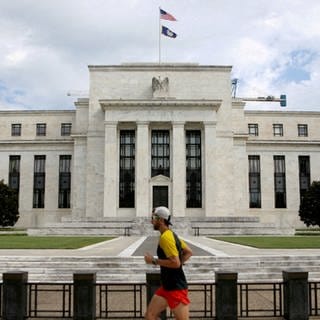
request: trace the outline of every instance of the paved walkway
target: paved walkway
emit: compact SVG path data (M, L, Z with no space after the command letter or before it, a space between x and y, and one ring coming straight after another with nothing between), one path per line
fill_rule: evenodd
M64 249L66 250L58 250L54 249L46 250L42 249L40 250L31 249L27 250L3 249L0 250L0 256L87 256L120 256L124 257L133 256L143 256L145 252L149 252L155 254L158 238L158 236L147 237L133 236L128 237L120 237L76 250ZM320 255L320 249L260 249L224 242L201 236L196 237L192 236L184 236L183 239L189 244L193 251L194 256L254 256L258 255L295 256Z

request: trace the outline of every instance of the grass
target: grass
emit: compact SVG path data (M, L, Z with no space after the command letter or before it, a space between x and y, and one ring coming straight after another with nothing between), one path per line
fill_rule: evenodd
M14 235L9 235L0 235L0 249L76 249L97 243L108 240L113 239L110 237L79 237L75 236L73 237L43 236L45 237L40 236Z
M213 237L214 239L224 241L257 248L266 249L320 249L320 236L311 236L258 236L242 236L238 237L234 236L226 237Z

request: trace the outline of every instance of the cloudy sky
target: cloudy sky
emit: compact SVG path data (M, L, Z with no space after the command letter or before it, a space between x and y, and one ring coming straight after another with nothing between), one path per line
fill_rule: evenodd
M161 36L162 62L194 62L203 65L233 65L232 78L238 78L237 97L254 97L272 95L278 97L283 93L287 94L288 110L320 110L320 0L0 0L0 109L71 109L76 96L68 97L66 92L75 90L88 91L88 65L99 65L120 64L124 62L159 62L159 6L176 17L177 22L161 21L166 26L179 35L175 40ZM278 103L273 103L266 108L279 108ZM251 102L251 107L256 108L265 107Z

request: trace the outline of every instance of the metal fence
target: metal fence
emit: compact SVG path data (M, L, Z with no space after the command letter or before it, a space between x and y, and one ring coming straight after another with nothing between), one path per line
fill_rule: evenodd
M309 315L312 316L320 316L320 282L310 282L308 283L309 293Z
M94 283L96 319L143 319L147 304L147 283L134 283L130 284L116 283ZM26 315L28 319L72 319L74 312L74 301L75 287L73 283L32 283L28 282L26 285L27 297L27 306ZM284 282L270 283L264 283L237 283L237 316L243 318L269 318L284 317ZM190 297L192 302L190 308L190 319L216 319L216 304L215 306L216 283L191 283L189 286ZM320 282L308 282L308 288L309 304L308 308L309 316L316 317L320 316ZM3 282L0 285L0 319L3 311ZM168 310L167 319L172 319L172 316Z

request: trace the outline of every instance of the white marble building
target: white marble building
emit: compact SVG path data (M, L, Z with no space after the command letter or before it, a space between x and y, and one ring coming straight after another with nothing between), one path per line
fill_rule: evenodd
M289 229L302 225L298 216L300 197L311 182L320 179L320 112L293 112L280 107L278 111L246 111L243 99L231 97L231 66L203 66L195 64L123 64L114 66L89 66L90 76L89 98L78 98L75 110L57 111L0 111L0 178L19 190L20 218L17 225L27 227L42 227L49 223L60 221L62 217L76 220L89 219L98 221L108 218L132 218L149 217L153 205L164 204L171 209L175 218L200 219L215 217L258 217L261 223L272 223L279 229Z

